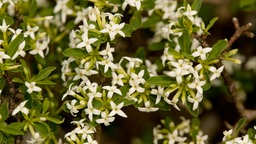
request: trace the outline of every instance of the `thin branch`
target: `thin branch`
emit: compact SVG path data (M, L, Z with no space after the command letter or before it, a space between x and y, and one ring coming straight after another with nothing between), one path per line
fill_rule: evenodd
M256 119L256 110L250 110L245 108L242 102L239 98L238 91L233 80L230 77L226 70L224 69L222 73L222 76L227 87L229 92L233 99L236 107L239 113L249 121ZM240 27L239 20L238 22L237 18L233 18L233 20L234 26L236 30L232 37L229 39L227 47L224 49L224 53L228 51L234 43L240 36L245 35L251 38L254 37L254 34L248 30L251 28L252 24L253 23L249 23L245 25ZM205 39L205 37L194 34L194 36L200 43L203 47L209 47L209 45ZM217 67L221 67L223 65L222 60L221 58L220 60L217 64Z

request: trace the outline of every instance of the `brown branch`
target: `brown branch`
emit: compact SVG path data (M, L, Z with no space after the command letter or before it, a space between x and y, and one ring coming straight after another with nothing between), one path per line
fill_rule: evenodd
M227 87L229 92L233 99L236 107L241 116L247 118L248 121L252 121L252 120L256 119L256 110L252 110L248 109L245 108L242 102L239 98L238 91L233 80L230 77L226 70L224 69L222 73L222 76ZM250 23L240 27L239 20L238 22L237 18L233 18L233 20L234 26L236 30L232 37L229 39L228 44L224 50L223 53L227 52L238 38L243 35L245 35L251 38L255 36L254 35L253 33L248 31L251 27L253 25ZM209 45L205 39L205 37L194 34L194 36L200 43L203 47L209 47ZM223 65L221 57L220 60L217 64L217 67L221 67Z

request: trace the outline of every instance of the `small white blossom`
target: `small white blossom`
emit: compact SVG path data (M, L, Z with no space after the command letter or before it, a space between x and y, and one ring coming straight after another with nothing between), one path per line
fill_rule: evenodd
M26 102L27 104L27 99L25 102L24 100L21 104L20 102L20 105L19 105L13 110L12 115L15 115L19 112L21 112L25 114L26 115L28 115L29 111L25 106Z
M9 59L12 58L8 55L4 53L6 52L0 51L0 64L4 63L3 62L3 59Z
M112 21L110 21L110 23L105 25L105 28L99 31L102 33L108 33L111 41L112 41L114 40L116 35L118 34L122 36L123 37L125 37L125 35L123 31L121 29L124 27L125 23L117 24Z
M29 94L30 94L35 91L36 92L40 92L42 89L40 87L36 86L36 82L25 82L25 86L28 88L27 91Z
M25 46L25 41L24 41L22 42L21 42L16 52L11 59L13 60L19 56L19 55L23 57L26 55L25 51L23 50Z
M0 29L4 34L6 32L9 26L8 24L7 26L5 19L2 20L2 25L0 25Z
M87 104L87 109L86 107L85 112L88 116L90 121L93 121L93 115L100 115L100 110L97 109L93 107L93 106L91 101L93 100L89 100ZM92 99L91 97L90 99Z
M105 59L102 61L98 61L97 63L104 66L104 73L106 73L107 72L109 68L114 69L118 68L117 67L112 61L111 59Z
M22 31L22 29L19 29L19 28L15 30L11 28L8 28L13 34L11 41L13 41Z
M112 110L109 114L109 116L113 116L117 114L120 116L125 117L126 119L127 115L120 109L123 107L124 103L125 102L123 102L118 105L117 105L112 101L110 101L110 103Z
M89 38L88 35L88 31L84 31L83 35L82 36L82 42L78 43L76 47L79 48L85 47L88 53L92 51L92 47L91 44L92 44L98 40L97 38Z
M68 4L69 0L57 0L57 3L55 7L54 8L54 13L56 13L60 12L61 14L61 20L63 24L64 22L65 24L66 20L67 15L71 15L73 13L72 9L71 9L67 6L67 2Z
M210 70L213 74L210 79L211 81L215 79L220 77L222 70L223 72L224 66L219 67L221 68L216 69L216 68L212 66L210 67L209 68L209 72Z
M140 10L141 4L141 2L144 0L125 0L122 5L122 9L125 10L126 6L129 5L133 7L136 7L137 10Z
M197 89L197 91L201 94L203 94L203 91L202 86L204 86L206 82L205 80L202 81L198 78L196 78L196 80L195 78L193 82L188 84L188 87L192 89Z
M153 107L151 106L149 101L147 101L143 104L145 104L145 107L138 107L138 110L144 112L154 112L158 110L160 108Z
M112 72L112 85L119 84L117 85L124 86L122 79L123 77L124 79L124 75L122 74L118 74L118 75L114 72Z
M69 109L71 114L74 116L76 116L76 112L77 114L79 112L75 106L75 105L77 102L78 101L74 99L70 102L72 103L68 103L67 101L66 105L68 109Z
M198 92L195 97L190 96L188 97L188 101L191 103L193 103L193 108L191 109L196 110L197 109L199 104L202 100L203 99L203 95L202 94Z
M163 97L164 92L164 88L159 86L158 85L157 89L153 89L151 90L151 94L158 96L157 97L155 103L156 104L158 104L160 102L162 95Z
M118 90L116 86L104 86L101 88L108 90L107 98L108 96L108 98L112 98L113 94L115 93L119 95L122 95L121 91L119 89Z
M116 117L112 117L108 116L106 112L102 112L101 114L101 118L96 120L97 123L99 124L104 123L105 127L106 126L110 125L110 122L113 122L115 118Z
M35 38L35 32L37 32L39 28L38 26L32 27L29 25L27 25L27 31L24 32L24 37L27 37L29 35L31 38L32 39L34 40Z
M192 52L192 56L196 57L201 56L199 57L203 60L206 60L206 54L210 52L212 49L213 48L208 47L204 48L203 49L200 45L193 54Z
M27 142L26 140L27 144L40 144L44 141L44 137L43 139L37 131L35 134L34 132L34 136L33 134L31 140L27 140Z

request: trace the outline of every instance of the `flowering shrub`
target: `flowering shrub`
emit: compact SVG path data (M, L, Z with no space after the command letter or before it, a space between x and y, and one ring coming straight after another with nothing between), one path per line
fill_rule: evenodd
M198 14L201 6L202 0L195 0L191 3L172 0L91 0L87 1L71 0L58 0L54 2L30 0L5 0L0 3L0 31L0 87L1 91L0 116L0 143L20 143L24 141L28 143L84 143L89 144L100 143L96 136L98 132L97 128L101 125L108 126L115 122L116 116L129 117L122 108L134 106L140 112L152 112L164 110L169 110L173 107L181 112L187 109L193 117L199 117L199 107L204 98L204 93L211 88L214 81L222 76L242 116L251 121L256 119L254 111L245 109L239 100L234 83L225 70L223 62L227 60L239 64L240 60L233 57L237 53L238 49L231 49L232 44L241 35L254 36L247 30L251 27L251 23L240 27L236 18L235 20L236 32L231 39L221 39L211 46L206 41L210 29L218 19L214 17L207 25ZM169 118L161 121L163 125L156 126L153 131L154 138L153 143L186 143L195 144L207 143L207 137L200 129L200 119L191 120L183 118L181 122L177 124ZM223 143L256 143L256 129L249 129L245 135L240 137L239 132L245 123L246 119L241 119L235 128L224 132ZM146 48L140 47L134 55L122 52L122 42L142 28L153 34L151 38L145 38ZM69 121L73 129L65 131L60 129L65 121ZM155 52L159 51L162 55L157 55L154 59L148 56L145 49ZM32 135L26 140L27 133ZM59 135L59 131L64 131L63 135Z

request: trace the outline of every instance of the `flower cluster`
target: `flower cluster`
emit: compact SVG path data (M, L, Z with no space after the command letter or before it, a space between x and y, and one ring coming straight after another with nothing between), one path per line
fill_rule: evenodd
M195 121L191 123L191 121L186 119L182 118L182 122L181 122L177 125L171 120L167 118L167 119L161 121L164 127L160 126L162 125L158 125L154 128L153 132L154 138L154 144L163 143L173 144L177 143L180 144L184 143L195 144L203 144L207 142L208 137L207 135L203 135L202 131L200 131L197 122L194 122L198 120L193 120Z

